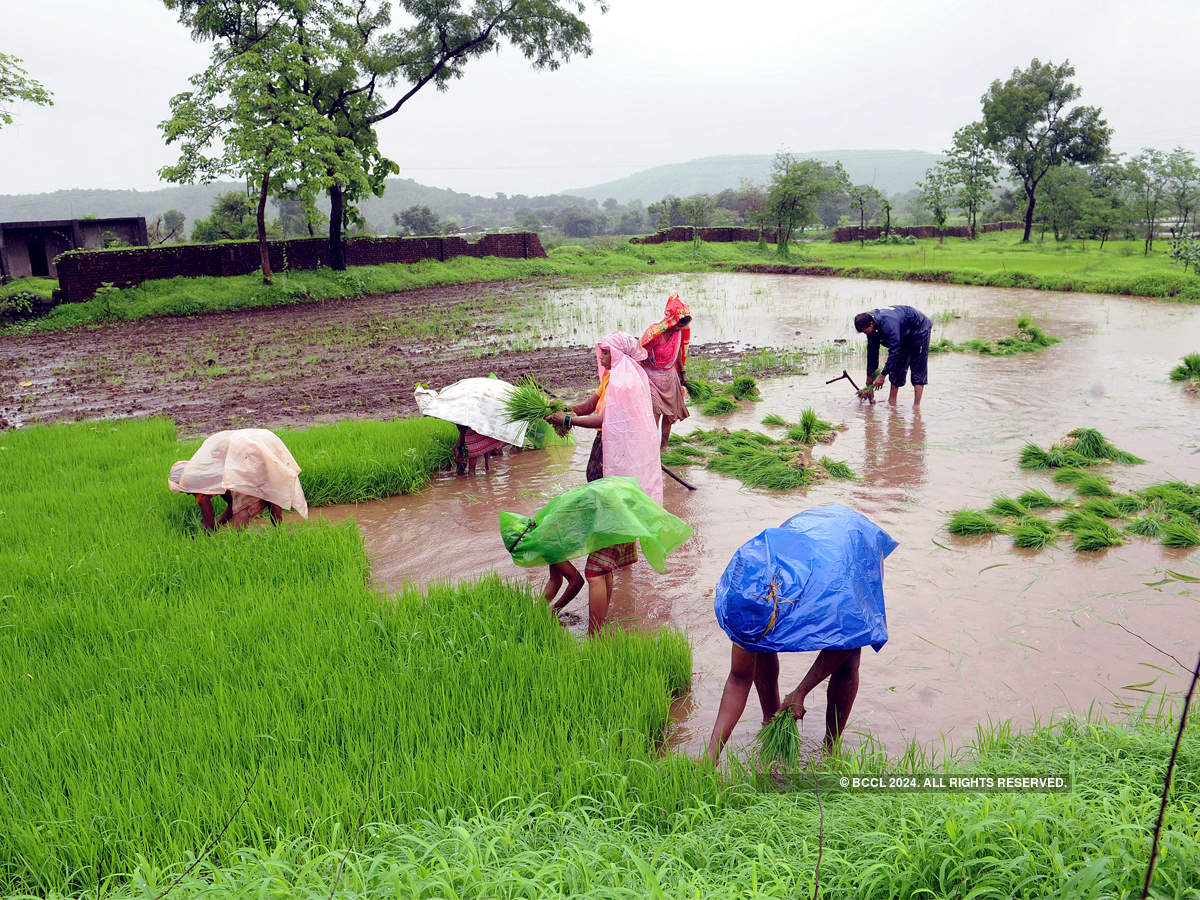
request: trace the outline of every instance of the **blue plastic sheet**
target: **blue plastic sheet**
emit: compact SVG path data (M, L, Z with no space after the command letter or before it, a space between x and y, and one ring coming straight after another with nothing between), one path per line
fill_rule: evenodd
M862 514L841 505L831 504L804 511L775 528L766 529L737 549L718 583L714 607L718 623L736 644L754 652L782 652L856 648L871 645L877 652L888 639L882 582L882 562L899 544Z

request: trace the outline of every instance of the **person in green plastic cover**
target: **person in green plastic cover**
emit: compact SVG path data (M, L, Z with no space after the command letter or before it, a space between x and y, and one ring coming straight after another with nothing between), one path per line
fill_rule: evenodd
M615 546L638 542L648 563L658 572L666 572L665 557L693 534L693 529L648 496L632 477L610 476L597 479L558 495L531 517L503 511L499 513L501 537L515 564L525 567L549 566L550 580L543 595L552 602L565 579L569 585L563 597L552 603L552 609L561 609L579 592L583 582L570 559ZM595 634L604 623L608 608L609 593L602 577L589 577L589 634Z
M746 705L751 685L755 687L761 704L764 726L778 711L788 710L799 720L805 715L805 698L828 678L824 747L831 751L844 729L858 692L861 647L872 646L877 652L888 639L882 587L883 561L898 545L889 535L861 514L838 504L829 504L794 515L779 527L766 529L737 550L718 583L714 608L718 622L732 640L731 663L708 748L708 757L714 765ZM778 652L820 651L798 686L780 700Z

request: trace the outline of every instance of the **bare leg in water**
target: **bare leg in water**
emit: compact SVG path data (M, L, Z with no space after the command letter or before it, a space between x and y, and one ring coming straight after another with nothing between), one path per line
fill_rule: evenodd
M855 701L859 684L859 665L861 657L861 648L849 649L830 649L822 650L797 688L783 699L781 708L790 708L797 718L802 718L805 712L804 701L809 693L828 677L826 723L824 742L826 750L831 750L843 731Z
M733 643L731 651L730 671L725 684L714 728L709 742L708 753L710 761L715 765L720 752L745 709L751 685L755 686L762 706L763 722L768 722L779 708L778 677L779 669L778 658L775 653L761 653L749 651Z
M670 417L664 414L660 417L661 421L661 433L660 452L664 451L667 449L672 427L672 421Z
M587 578L589 593L589 612L588 635L597 634L606 620L611 599L613 576L610 572L600 576L592 576Z
M585 581L571 561L563 561L549 566L549 579L543 594L552 610L560 610L570 603L583 587ZM562 597L555 601L556 597L565 579L568 586Z

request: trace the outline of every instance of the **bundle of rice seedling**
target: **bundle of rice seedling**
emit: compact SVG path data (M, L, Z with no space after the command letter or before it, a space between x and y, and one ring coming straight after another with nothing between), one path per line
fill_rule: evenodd
M756 381L752 376L744 375L733 378L733 382L729 389L729 393L734 397L738 399L759 399L759 394Z
M710 416L727 414L733 411L737 408L736 402L728 396L721 395L712 397L703 408L703 413Z
M1173 518L1163 523L1161 543L1167 547L1183 548L1200 546L1200 534L1190 521L1182 518Z
M1017 524L1012 533L1014 545L1027 549L1042 550L1049 544L1053 544L1057 530L1043 520L1032 517L1028 517Z
M684 385L687 391L689 399L693 402L700 403L710 400L718 393L718 388L711 383L697 378L689 378Z
M682 453L680 448L672 447L661 454L660 460L662 465L675 468L693 464L698 461L692 456Z
M832 478L850 480L856 478L854 473L847 463L827 457L822 457L819 461Z
M1099 460L1104 459L1127 464L1143 464L1144 460L1132 454L1118 449L1097 430L1088 428L1078 428L1069 432L1061 444L1087 458Z
M1082 509L1083 511L1092 513L1106 519L1115 519L1122 518L1124 515L1111 500L1096 497L1083 504Z
M1053 474L1054 483L1065 484L1071 484L1077 482L1082 478L1089 477L1088 473L1079 468L1073 467L1061 469Z
M799 424L790 428L788 432L788 438L803 444L810 445L820 440L833 431L832 424L819 418L814 409L810 407L803 410Z
M1049 454L1046 450L1031 442L1027 442L1022 448L1019 460L1020 468L1035 470L1044 470L1050 468Z
M1147 514L1136 519L1124 528L1127 533L1150 538L1160 538L1164 533L1164 526L1166 521L1162 516L1155 514Z
M1005 517L1023 518L1029 515L1030 510L1017 501L1007 496L1002 495L994 499L988 511L994 515Z
M946 526L950 532L957 535L971 536L1003 532L1003 526L985 513L976 510L960 509L952 513Z
M1045 492L1037 489L1031 489L1024 492L1018 496L1017 501L1021 504L1030 509L1047 509L1060 507L1064 504Z
M1097 551L1124 543L1123 539L1118 531L1107 523L1103 523L1103 528L1085 527L1075 532L1075 539L1073 543L1073 548L1078 551L1089 552Z
M810 469L790 465L775 452L754 447L741 447L719 454L708 461L707 468L737 478L747 486L783 490L791 489L805 485L815 479Z
M1200 381L1200 353L1195 354L1188 354L1183 357L1182 363L1173 369L1170 373L1170 378L1175 381Z
M798 762L801 745L801 740L797 721L790 710L784 709L776 713L762 729L755 738L756 755L761 764L769 765L774 764L790 766Z
M555 412L567 412L568 406L560 400L553 400L546 396L538 382L532 376L525 376L518 380L513 391L503 405L508 423L521 422L532 423L541 421Z
M702 457L706 455L702 449L692 444L682 443L672 448L684 456L693 458Z
M1058 528L1078 534L1081 530L1092 529L1102 529L1111 527L1096 513L1080 509L1068 513L1056 523Z
M1126 516L1135 514L1145 508L1148 504L1145 499L1137 495L1127 494L1115 496L1112 500L1112 504L1121 514Z
M1106 479L1092 475L1085 475L1075 481L1074 487L1077 493L1082 496L1095 497L1111 497L1115 493Z
M783 417L772 412L763 418L761 424L768 426L785 426L788 424Z
M1088 457L1072 449L1055 444L1047 450L1047 463L1052 468L1091 466L1104 462L1104 460Z
M1176 483L1154 485L1142 491L1140 496L1156 502L1163 509L1184 514L1200 520L1200 498L1178 488Z

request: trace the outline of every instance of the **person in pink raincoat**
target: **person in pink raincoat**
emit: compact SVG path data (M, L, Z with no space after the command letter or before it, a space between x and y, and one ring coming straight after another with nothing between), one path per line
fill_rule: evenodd
M587 467L587 482L608 476L628 476L636 479L644 492L657 503L662 504L663 489L658 430L652 410L651 391L646 373L639 363L646 357L646 351L634 336L615 331L596 344L600 385L590 399L575 406L568 413L556 413L546 419L550 424L598 429ZM604 624L611 600L613 573L637 560L636 543L626 543L598 550L589 555L584 569L589 591L589 633L594 633ZM572 584L571 571L578 575L571 562L551 567L551 581L566 579Z

